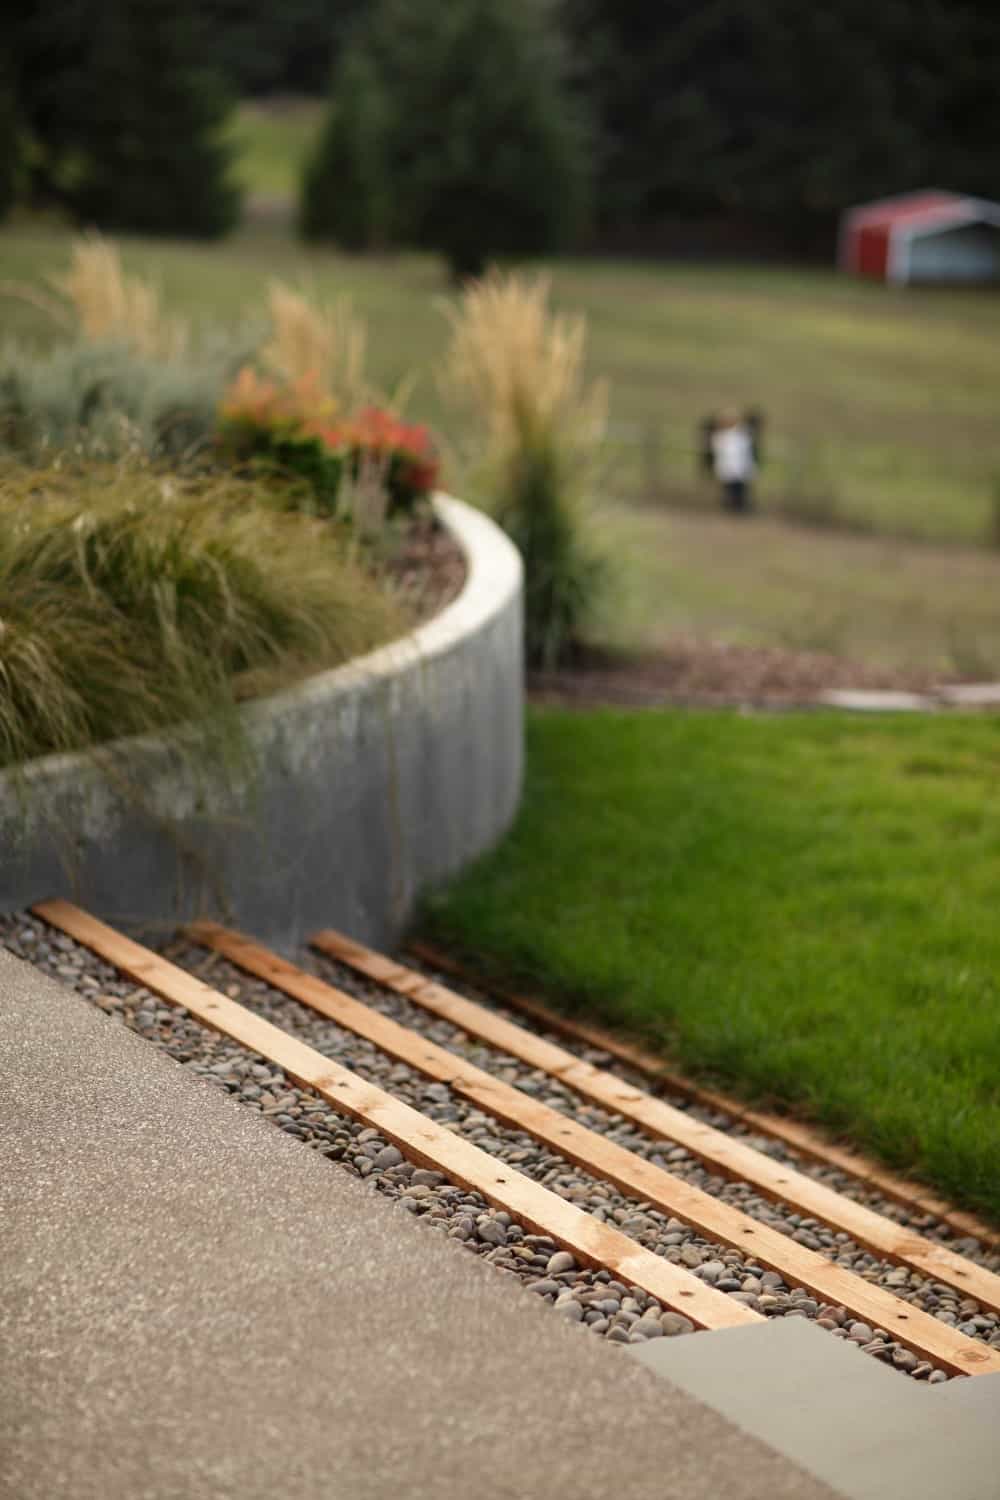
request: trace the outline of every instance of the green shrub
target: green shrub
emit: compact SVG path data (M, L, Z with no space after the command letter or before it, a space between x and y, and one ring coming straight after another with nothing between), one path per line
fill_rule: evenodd
M384 492L383 512L398 513L409 511L435 488L439 469L427 428L405 423L388 411L368 406L353 416L340 418L335 400L310 376L281 385L261 377L247 365L227 394L220 409L218 448L223 457L238 464L253 462L305 480L314 509L324 514L349 514L358 490L375 486Z
M220 81L204 68L197 7L186 0L73 0L72 4L31 8L10 35L19 107L33 144L32 193L39 205L52 204L86 224L141 233L215 237L231 229L239 216L240 196L230 177L232 151L223 134L231 102Z
M262 487L218 475L184 480L146 468L66 465L48 471L9 465L0 473L0 764L17 763L48 752L80 749L128 734L193 725L207 747L239 744L241 733L236 708L241 698L354 656L401 629L398 611L357 562L350 561L335 529L309 518L276 510Z
M0 443L28 457L78 446L107 458L138 450L151 457L183 457L202 451L211 442L218 402L229 378L245 357L245 350L220 345L206 347L198 355L166 362L137 354L120 344L73 342L41 354L11 342L0 351Z
M19 122L17 116L14 92L9 75L9 70L5 60L0 60L0 221L5 218L14 204L17 188L20 164Z
M301 188L299 229L306 239L334 241L348 250L365 250L385 242L390 226L390 201L387 154L390 106L368 53L355 45L345 51L334 74L330 107L320 137L306 165Z
M525 566L524 611L526 658L531 667L552 670L570 657L606 581L606 562L590 548L581 532L576 507L567 494L565 473L556 443L530 439L508 460L502 483L492 506L494 515L520 551Z

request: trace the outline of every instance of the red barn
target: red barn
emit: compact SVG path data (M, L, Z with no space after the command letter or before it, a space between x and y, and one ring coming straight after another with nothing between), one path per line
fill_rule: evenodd
M1000 278L1000 204L937 190L924 190L861 205L845 213L841 223L838 260L842 270L898 284L914 282L984 282Z

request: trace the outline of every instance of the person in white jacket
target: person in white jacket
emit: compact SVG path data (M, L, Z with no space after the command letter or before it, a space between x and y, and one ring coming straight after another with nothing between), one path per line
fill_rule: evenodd
M751 509L751 482L756 471L753 435L748 424L734 411L727 411L720 414L711 433L711 453L714 473L722 488L724 506L733 512L743 513Z

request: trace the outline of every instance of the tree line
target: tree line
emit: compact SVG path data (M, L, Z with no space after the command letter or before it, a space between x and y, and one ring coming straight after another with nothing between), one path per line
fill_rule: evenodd
M803 6L799 0L455 0L207 0L53 0L8 25L7 65L0 77L0 206L18 196L57 203L87 221L154 232L221 234L238 213L219 127L235 97L280 92L329 94L330 112L304 188L303 230L358 245L435 243L460 269L489 255L567 245L652 245L679 224L726 224L760 244L770 238L790 251L828 250L838 213L850 203L930 184L992 197L1000 190L1000 125L994 103L1000 78L1000 11L981 0L843 0L828 6ZM440 243L444 221L455 243Z

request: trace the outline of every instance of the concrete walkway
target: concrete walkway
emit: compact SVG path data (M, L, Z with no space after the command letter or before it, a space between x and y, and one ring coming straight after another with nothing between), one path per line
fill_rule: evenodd
M0 1320L0 1498L11 1500L222 1500L609 1500L829 1500L832 1490L637 1362L560 1321L542 1303L237 1104L185 1074L179 1066L36 971L0 950L0 1152L0 1257L5 1275Z

